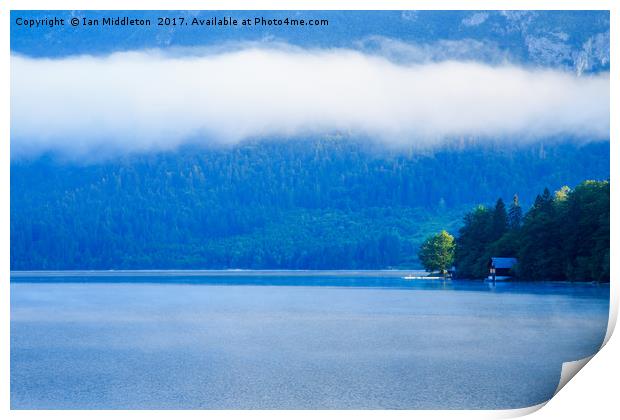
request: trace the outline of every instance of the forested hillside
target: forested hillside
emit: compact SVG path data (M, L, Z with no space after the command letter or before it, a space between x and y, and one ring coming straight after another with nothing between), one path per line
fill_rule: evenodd
M609 142L581 144L552 142L521 145L503 143L479 145L465 139L435 150L392 149L337 137L308 140L245 142L240 145L205 148L186 148L176 151L107 158L98 161L80 162L50 156L14 159L11 164L11 269L282 268L361 268L418 267L417 248L428 234L442 229L457 232L463 213L474 205L493 203L499 197L510 199L516 192L522 197L533 197L546 186L553 191L564 185L574 186L585 179L607 179L609 175Z

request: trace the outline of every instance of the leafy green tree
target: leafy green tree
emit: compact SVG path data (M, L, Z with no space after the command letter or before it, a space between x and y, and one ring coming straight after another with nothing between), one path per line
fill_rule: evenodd
M610 185L608 181L584 181L568 194L568 198L565 203L563 217L559 224L565 228L563 238L564 263L565 277L570 280L583 280L610 281Z
M434 272L436 271L441 272L445 276L449 267L453 264L454 258L455 244L454 237L444 230L441 231L441 232L426 239L421 246L418 255L420 260L427 271Z
M570 187L566 186L564 186L554 193L554 201L557 202L562 202L567 200L571 191Z
M485 206L477 206L475 209L465 215L463 219L463 225L460 229L456 241L455 260L458 276L462 278L481 278L485 276L487 270L486 265L488 259L487 246L491 242L490 235L490 228L492 224L493 216L492 212Z

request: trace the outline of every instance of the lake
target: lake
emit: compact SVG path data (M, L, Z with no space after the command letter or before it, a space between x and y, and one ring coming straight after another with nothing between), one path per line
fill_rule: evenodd
M11 275L11 408L16 409L469 409L520 408L549 400L558 385L562 363L583 358L597 352L606 333L609 306L609 285L554 283L488 283L469 281L404 281L392 272L322 273L299 272L111 273L77 273Z

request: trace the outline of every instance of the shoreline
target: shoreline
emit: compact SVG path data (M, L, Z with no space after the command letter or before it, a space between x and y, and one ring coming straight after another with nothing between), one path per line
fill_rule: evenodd
M146 277L173 278L179 277L212 278L274 277L281 278L291 277L302 278L319 278L336 277L345 278L349 277L368 278L378 277L396 279L414 283L422 281L444 281L443 277L430 275L427 271L419 270L386 269L382 270L305 270L271 269L262 270L248 269L232 269L182 270L172 269L168 270L150 269L142 270L22 270L10 271L10 280L20 282L32 278L78 278L82 277L109 278L133 277L140 278ZM577 281L561 280L531 280L515 279L496 283L501 284L566 284L583 285L588 284L609 285L609 282L599 282L588 280ZM446 281L481 283L491 283L484 279L447 278ZM405 279L404 277L414 275L415 279Z
M317 277L340 276L350 276L371 277L379 275L383 277L400 277L413 274L421 277L430 274L422 270L394 270L388 269L380 270L301 270L279 269L196 269L181 270L175 269L145 269L143 270L23 270L10 271L10 276L18 278L29 277L111 277L132 276L141 277L145 276L164 277L188 276L205 277L221 277L254 276L259 277L263 276L280 277L302 277L306 276Z

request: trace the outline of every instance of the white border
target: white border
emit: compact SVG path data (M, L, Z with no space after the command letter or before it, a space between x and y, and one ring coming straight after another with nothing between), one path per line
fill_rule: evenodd
M356 0L227 0L206 1L194 0L95 0L89 1L67 0L0 0L0 90L3 94L0 103L0 130L2 142L0 149L0 192L5 199L1 207L0 242L2 253L0 268L4 274L0 297L0 335L2 344L0 348L0 412L16 418L80 418L86 415L91 418L106 418L111 415L121 418L145 417L158 419L178 417L197 418L207 415L211 418L237 417L242 418L313 418L317 416L332 418L414 418L500 418L520 416L535 411L546 404L517 410L477 411L234 411L90 411L86 414L79 411L9 411L9 371L10 315L9 296L10 182L9 124L10 96L10 65L10 10L124 10L288 10L499 10L611 10L611 115L617 115L618 93L618 63L617 56L619 13L618 1L609 0L470 0L419 0L415 1L399 0L370 1ZM549 407L536 413L536 418L579 418L596 412L596 418L613 418L617 415L616 392L617 376L620 372L617 356L620 352L620 345L615 338L585 368L578 381L572 381L549 403ZM619 208L616 181L618 177L618 121L611 117L611 204L612 214ZM612 280L610 321L605 342L609 340L617 319L619 291L616 282ZM615 262L618 257L618 225L612 217L611 226L612 238L611 259ZM612 278L618 278L618 265L612 263Z

